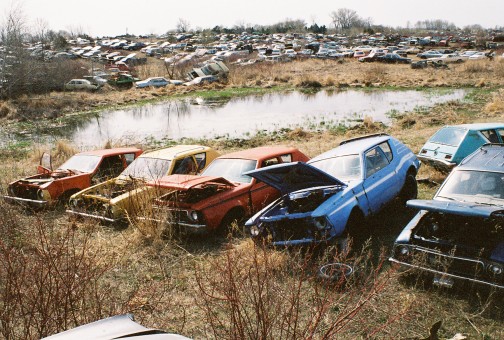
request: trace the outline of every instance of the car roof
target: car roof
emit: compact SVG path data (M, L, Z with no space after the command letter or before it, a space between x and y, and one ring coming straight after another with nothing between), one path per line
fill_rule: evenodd
M358 154L376 145L393 138L388 135L384 134L378 134L376 135L371 135L359 137L352 139L346 140L340 143L340 146L319 155L312 159L312 161L328 158L344 155Z
M282 146L265 146L263 147L258 147L250 149L234 152L218 157L219 158L249 159L258 160L265 159L263 158L273 157L289 153L299 152L297 148Z
M198 151L204 152L210 150L210 148L205 146L197 145L178 145L171 147L157 150L142 154L140 157L146 157L163 159L172 160L177 157L182 157L194 154Z
M504 173L504 144L485 144L473 153L465 158L456 169L465 170L482 170L487 171L500 172Z
M125 147L123 148L118 148L104 149L88 151L79 153L79 155L86 155L103 156L107 156L120 154L127 153L135 153L143 150L133 147Z
M449 125L442 127L444 128L448 127L452 127L463 128L469 130L483 130L499 128L504 128L504 123L472 123L474 124L469 124Z

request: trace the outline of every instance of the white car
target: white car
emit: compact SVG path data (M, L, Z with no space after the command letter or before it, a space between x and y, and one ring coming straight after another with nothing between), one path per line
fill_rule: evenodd
M166 79L162 77L153 77L140 81L136 82L135 84L136 88L155 87L163 87L168 85L169 81Z
M285 55L290 58L295 58L297 56L297 52L293 49L289 49L285 50Z
M428 59L432 62L441 63L460 63L467 59L468 58L462 56L457 53L451 53L447 54L443 54L443 55L439 57L430 58Z
M94 91L98 89L99 87L98 85L92 84L89 80L83 79L72 79L64 85L64 89L67 90L83 90Z
M487 59L488 57L487 53L485 52L477 52L473 54L467 59L472 60L478 60Z

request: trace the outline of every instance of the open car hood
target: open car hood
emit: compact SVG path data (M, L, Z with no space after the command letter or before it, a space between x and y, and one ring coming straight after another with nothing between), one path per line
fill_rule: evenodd
M205 176L189 175L168 175L170 176L165 176L158 180L149 182L148 185L155 186L163 188L167 188L181 190L188 190L197 186L203 186L206 184L219 184L234 187L237 185L222 177Z
M495 215L500 215L504 216L504 206L498 206L484 205L471 202L444 201L438 200L409 200L406 206L413 208L430 211L465 216L488 218Z
M315 187L339 185L346 186L343 182L335 178L323 171L303 162L293 162L269 166L264 168L253 170L245 173L245 174L265 183L280 191L282 195L299 190Z

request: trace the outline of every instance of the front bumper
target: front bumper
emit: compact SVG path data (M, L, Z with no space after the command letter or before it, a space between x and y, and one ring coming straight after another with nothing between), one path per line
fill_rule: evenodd
M496 283L490 282L477 278L472 278L446 272L437 270L424 266L413 264L398 260L390 256L389 261L402 267L404 267L427 272L443 277L451 278L457 280L466 281L470 282L484 285L496 288L504 289L504 285Z
M49 202L45 200L36 200L17 197L5 195L3 197L6 202L13 204L18 204L22 205L35 207L40 208L47 207L49 204Z
M99 220L104 222L113 223L117 223L125 219L120 218L113 218L99 215L95 214L86 213L84 212L67 209L66 212L72 215L77 216Z
M200 235L208 233L208 229L206 224L195 224L184 222L178 221L180 222L158 218L138 216L137 219L138 221L142 221L158 223L165 225L173 225L177 227L181 231L188 234L195 235Z

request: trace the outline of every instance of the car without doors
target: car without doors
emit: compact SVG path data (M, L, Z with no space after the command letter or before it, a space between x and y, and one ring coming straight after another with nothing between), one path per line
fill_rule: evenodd
M46 153L41 157L40 165L37 168L37 174L16 181L9 184L8 189L8 196L3 196L8 202L17 203L21 203L33 207L44 207L56 204L58 202L66 202L71 195L99 182L115 177L119 174L142 153L142 150L135 148L114 148L84 152L74 155L55 170L52 170L51 159L50 155Z
M257 242L266 242L274 246L308 245L331 242L346 242L350 234L355 240L367 238L364 219L379 212L384 206L399 196L403 201L417 197L417 185L415 177L420 165L415 155L403 144L393 137L383 134L378 134L343 141L340 146L314 158L307 163L300 162L288 164L283 164L248 172L247 174L279 190L282 196L248 220L245 224L252 238Z
M145 203L150 201L150 197L155 189L144 184L148 181L158 181L161 177L171 174L196 174L208 166L219 154L209 147L197 145L180 145L142 154L133 162L117 177L79 192L70 198L68 213L75 216L87 217L110 223L123 222L142 209Z

